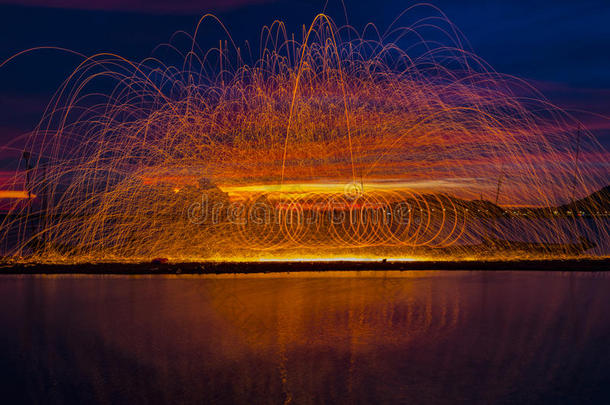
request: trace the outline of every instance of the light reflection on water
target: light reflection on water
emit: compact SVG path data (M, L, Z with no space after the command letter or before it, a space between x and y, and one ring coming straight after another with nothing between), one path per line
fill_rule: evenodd
M569 403L608 402L609 396L610 273L479 272L358 272L239 276L122 277L118 276L5 276L0 278L0 384L4 398L21 402L124 403L462 403Z

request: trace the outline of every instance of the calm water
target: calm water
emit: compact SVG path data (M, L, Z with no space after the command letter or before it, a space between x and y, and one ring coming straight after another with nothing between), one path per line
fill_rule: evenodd
M1 403L295 403L407 403L411 404L446 403L480 404L499 403L610 403L610 274L511 272L411 272L378 274L354 273L209 277L0 276L0 393Z

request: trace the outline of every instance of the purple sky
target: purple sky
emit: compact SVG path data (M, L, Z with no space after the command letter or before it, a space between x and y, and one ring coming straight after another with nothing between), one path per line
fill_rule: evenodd
M474 51L500 72L514 75L531 81L556 104L573 112L595 132L607 149L610 145L610 121L594 114L610 115L610 5L604 0L584 0L580 1L552 0L521 2L474 0L461 1L441 0L433 2L458 26L469 41ZM3 17L0 27L0 61L23 49L43 45L54 45L90 54L102 51L112 51L133 60L146 58L156 45L167 41L176 30L192 31L199 17L208 12L216 13L228 27L238 42L258 40L261 27L277 19L285 20L289 30L298 32L302 24L308 25L316 14L324 9L324 0L96 0L0 0L0 13ZM69 56L43 52L23 57L0 70L0 143L7 144L33 128L53 92L75 65L77 59ZM350 23L360 29L369 21L385 28L404 8L416 2L392 0L345 0ZM343 9L339 1L329 1L326 11L342 24ZM0 168L10 166L4 157L0 155Z

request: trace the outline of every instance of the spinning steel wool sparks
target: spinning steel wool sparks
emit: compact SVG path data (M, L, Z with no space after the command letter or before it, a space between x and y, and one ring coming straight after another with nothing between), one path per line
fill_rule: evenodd
M173 43L159 47L153 56L138 63L106 52L85 58L58 89L25 148L32 153L27 186L29 204L15 205L0 227L8 254L48 260L138 260L159 256L182 260L260 258L407 257L477 257L570 256L593 247L579 236L609 240L602 214L580 219L578 205L570 203L600 189L608 179L607 152L573 117L554 106L524 81L495 72L463 45L464 39L444 16L436 14L403 27L396 23L384 32L368 25L362 33L350 26L339 26L322 13L299 35L289 34L281 21L262 30L258 58L249 47L238 47L227 32L212 49L202 49L198 44L199 29L206 24L222 24L211 15L203 16L185 48ZM588 213L600 213L604 205L587 205Z

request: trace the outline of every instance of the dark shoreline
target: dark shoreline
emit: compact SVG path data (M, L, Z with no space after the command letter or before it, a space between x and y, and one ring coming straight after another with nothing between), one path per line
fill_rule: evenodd
M0 265L0 275L59 274L118 275L190 274L244 274L267 273L310 272L341 271L407 271L440 270L505 271L554 271L591 272L610 271L610 258L588 259L487 261L351 261L253 262L197 262L175 263L94 263L72 264L41 264L25 263Z

